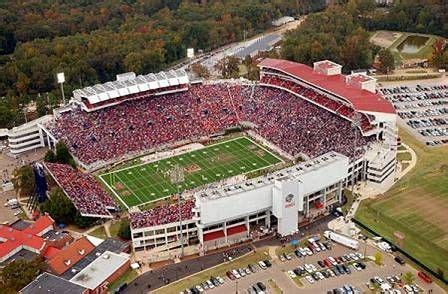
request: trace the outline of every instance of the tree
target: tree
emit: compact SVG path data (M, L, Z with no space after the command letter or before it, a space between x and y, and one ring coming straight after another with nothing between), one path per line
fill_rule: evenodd
M415 279L415 277L413 273L411 272L405 272L407 273L403 274L402 279L406 284L410 284L414 283Z
M52 163L56 162L56 155L53 151L53 149L52 151L51 149L47 151L44 157L44 161Z
M50 193L50 197L43 203L41 207L41 211L48 212L55 221L59 223L69 224L73 223L76 213L76 209L70 199L66 196L61 188L58 187L53 189Z
M77 211L75 217L74 215L73 223L77 226L81 228L86 228L91 226L98 220L97 218L89 217L85 217L80 214L79 211Z
M64 142L63 141L59 141L56 145L56 162L65 164L69 164L73 166L74 167L76 166L75 162L73 158L69 152L68 148Z
M7 293L11 290L17 292L20 290L36 278L44 270L46 265L42 257L39 256L30 261L25 260L21 259L13 261L5 266L0 273L0 285L2 288L2 293Z
M128 220L124 221L123 220L120 224L119 230L118 232L118 236L123 239L127 240L131 240L131 235L130 224Z
M34 195L36 186L35 182L35 178L32 166L30 165L25 165L13 171L13 177L12 181L14 185L14 187L16 191L20 197L28 197Z
M439 68L444 68L445 64L444 56L446 43L445 42L442 38L440 38L436 40L436 41L433 45L433 52L431 58L431 62L434 67Z
M208 78L210 75L210 73L208 69L204 66L198 62L193 64L192 63L191 68L192 72L196 74L199 77L204 78Z
M378 58L380 65L380 70L385 73L388 74L393 70L395 69L395 60L393 55L389 49L381 49L378 54Z
M47 104L44 97L38 96L36 100L36 110L39 117L46 115L48 112Z
M239 63L240 63L239 59L233 56L228 56L219 63L218 66L220 69L222 77L227 79L232 78L238 78L239 76Z
M383 256L381 252L377 251L375 254L375 263L378 265L382 265L383 263Z

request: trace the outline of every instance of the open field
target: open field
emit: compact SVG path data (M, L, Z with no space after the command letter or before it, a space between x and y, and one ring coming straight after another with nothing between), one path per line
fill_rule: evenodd
M443 270L446 276L448 270L448 147L432 148L427 148L406 132L400 129L400 135L403 141L416 151L417 157L417 165L388 192L378 199L363 201L356 215L357 219L380 234L399 244L394 237L394 232L399 232L406 236L401 247L407 252L435 271Z
M164 198L176 193L178 188L182 191L192 189L207 184L220 181L231 177L263 169L283 161L245 136L229 140L208 146L204 148L150 163L136 165L100 175L101 179L118 199L128 208ZM182 167L184 172L184 181L177 187L170 182L170 170L177 165Z

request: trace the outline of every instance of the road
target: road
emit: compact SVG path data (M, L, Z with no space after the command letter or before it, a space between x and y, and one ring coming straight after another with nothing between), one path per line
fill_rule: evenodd
M218 76L215 66L218 62L228 56L237 55L241 55L242 52L247 53L253 52L254 50L267 48L273 45L282 39L282 38L287 31L297 28L303 21L305 17L299 19L284 25L274 30L267 31L262 34L255 36L248 40L243 41L230 44L222 47L210 52L198 55L194 58L188 61L186 61L174 67L175 68L186 69L192 64L199 62L208 69L213 77Z

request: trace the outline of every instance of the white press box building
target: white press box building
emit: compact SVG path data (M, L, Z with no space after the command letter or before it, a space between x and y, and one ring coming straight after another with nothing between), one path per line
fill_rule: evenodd
M306 219L310 222L315 218L330 211L342 201L342 189L349 177L349 158L335 152L330 152L316 158L270 174L238 183L217 188L204 190L195 194L195 205L191 218L182 220L183 227L184 243L190 245L199 243L206 250L252 238L260 232L260 228L273 229L280 235L285 236L298 231L298 225ZM152 249L164 250L179 247L180 243L179 231L179 222L142 228L132 228L132 242L135 250Z

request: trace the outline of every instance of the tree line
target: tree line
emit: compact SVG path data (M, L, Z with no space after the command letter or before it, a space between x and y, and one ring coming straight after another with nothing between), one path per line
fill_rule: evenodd
M309 15L302 25L288 34L284 42L281 54L283 58L309 64L322 59L330 59L344 66L344 71L349 72L350 70L370 67L379 53L380 69L385 72L392 70L394 65L394 56L387 50L383 50L369 42L370 31L382 29L426 33L448 37L448 6L445 0L407 0L395 1L391 7L378 7L374 0L340 0L324 11ZM444 49L440 43L434 48L433 65L440 68L448 67L448 56L447 45Z
M56 73L62 71L66 74L65 93L69 96L72 90L97 83L113 80L116 74L131 71L141 74L160 71L185 57L187 48L191 47L197 50L207 51L232 42L242 40L244 35L249 36L262 32L271 26L271 21L284 15L298 15L325 8L325 0L278 0L274 1L252 0L243 1L231 0L206 2L171 0L147 0L143 1L129 0L124 1L114 0L95 1L91 0L73 1L24 1L7 0L0 2L0 98L0 127L10 127L23 123L24 119L22 108L32 100L37 100L39 116L49 112L51 107L41 107L50 104L57 105L59 93L55 78Z

